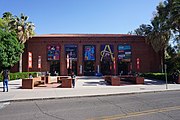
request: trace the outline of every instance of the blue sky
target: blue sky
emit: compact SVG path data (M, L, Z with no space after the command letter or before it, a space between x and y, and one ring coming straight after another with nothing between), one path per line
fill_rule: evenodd
M15 15L19 16L21 12L25 14L25 15L29 16L29 21L35 22L36 30L36 34L41 34L64 33L86 33L111 34L125 34L137 28L141 24L148 24L153 17L153 13L161 0L0 0L0 12L1 18L3 13L8 11Z

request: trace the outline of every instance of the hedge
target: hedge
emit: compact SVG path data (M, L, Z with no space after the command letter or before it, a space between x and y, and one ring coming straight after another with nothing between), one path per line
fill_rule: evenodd
M141 76L149 79L154 79L161 80L165 80L165 73L142 73ZM172 79L172 75L168 74L167 77L168 81L171 81Z
M36 77L38 73L36 72L24 72L20 73L18 72L16 73L10 73L10 80L14 80L19 79L28 78L30 73L31 74L32 74L33 77ZM3 78L2 77L2 73L0 76L0 81L1 83Z

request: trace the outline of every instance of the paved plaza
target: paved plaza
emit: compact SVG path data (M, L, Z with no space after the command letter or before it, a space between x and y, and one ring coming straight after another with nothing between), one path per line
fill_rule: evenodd
M51 77L51 80L52 84L48 84L39 86L34 88L35 89L21 89L22 83L22 79L10 81L9 84L9 92L2 92L3 90L2 86L2 82L0 82L0 102L22 101L29 100L53 99L58 99L75 97L96 96L111 95L118 94L116 95L123 94L133 94L137 93L137 94L145 92L157 92L175 90L180 90L180 84L168 84L168 89L166 89L166 85L164 81L154 80L145 79L145 84L143 85L129 84L123 84L120 86L115 86L107 85L104 80L104 79L98 77L90 76L77 76L77 79L75 88L60 88L58 83L54 82L56 81L56 77Z

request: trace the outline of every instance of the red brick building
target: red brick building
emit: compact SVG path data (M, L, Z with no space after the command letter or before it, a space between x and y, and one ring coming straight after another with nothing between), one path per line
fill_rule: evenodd
M146 43L144 37L140 36L133 35L113 34L51 34L47 35L39 35L35 36L27 41L25 51L23 54L23 71L39 71L44 72L48 71L53 74L55 71L61 75L66 75L72 71L73 71L78 75L94 75L94 73L99 72L103 74L110 74L115 75L122 73L126 74L131 71L136 72L156 72L160 70L160 56L156 53L154 51L150 45ZM28 52L32 52L32 68L28 68ZM38 69L38 62L40 67L42 67Z

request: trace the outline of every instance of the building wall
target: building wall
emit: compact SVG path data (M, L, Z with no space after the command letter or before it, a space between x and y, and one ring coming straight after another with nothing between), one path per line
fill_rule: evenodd
M133 71L144 72L156 72L160 70L160 56L156 53L154 51L151 46L145 43L144 37L136 36L119 36L113 35L115 36L92 36L94 37L88 36L80 36L76 37L66 36L55 36L47 37L49 36L34 37L27 41L26 44L25 52L23 54L23 71L41 71L45 72L46 71L50 71L50 63L47 59L47 46L50 45L59 45L60 47L60 74L63 75L67 75L66 63L66 59L64 45L70 44L74 44L78 46L78 50L77 55L78 55L77 60L77 67L78 75L82 75L84 74L80 74L80 65L84 66L83 65L83 45L95 45L96 47L96 61L95 70L97 70L97 66L99 65L100 67L100 46L106 44L110 44L114 46L114 51L115 59L117 60L118 51L116 47L120 44L127 44L131 45L132 49L132 69ZM28 52L32 52L33 60L33 68L28 69ZM38 56L41 56L42 65L42 69L38 69ZM140 70L138 71L136 65L137 67L136 60L138 57L140 60ZM116 75L118 70L117 66L118 62L119 61L116 61ZM13 69L16 70L16 68Z

